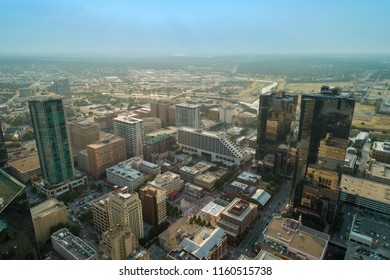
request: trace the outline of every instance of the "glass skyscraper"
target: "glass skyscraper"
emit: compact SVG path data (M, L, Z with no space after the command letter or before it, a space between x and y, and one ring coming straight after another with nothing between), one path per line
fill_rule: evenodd
M297 150L298 148L298 153L293 183L294 190L293 195L294 208L299 212L316 217L322 222L332 224L337 210L340 191L340 183L345 156L348 145L348 139L354 111L355 99L346 94L340 93L340 89L331 89L325 86L321 88L321 93L317 95L303 95L301 100Z
M44 179L53 185L61 183L74 177L74 172L72 159L71 155L64 107L62 98L58 96L43 96L29 100L29 106L39 157L41 169Z
M2 170L0 170L0 260L8 259L15 260L23 260L38 259L38 251L30 210L24 185L19 182Z

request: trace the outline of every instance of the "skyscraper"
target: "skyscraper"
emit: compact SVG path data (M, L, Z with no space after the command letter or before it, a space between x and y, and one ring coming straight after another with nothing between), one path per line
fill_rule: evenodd
M133 157L137 156L143 158L143 149L144 133L143 120L134 118L129 116L119 116L116 118L114 118L114 134L125 139L126 141L126 150L128 157Z
M8 158L7 149L6 149L4 137L1 126L1 122L0 124L0 168L4 166L7 162Z
M300 212L306 214L316 217L324 223L333 223L334 218L337 211L340 189L340 183L346 150L348 146L348 138L353 116L355 99L346 94L341 93L339 89L333 89L323 86L319 95L302 95L298 137L298 153L295 173L293 180L293 197L294 208Z
M291 96L287 95L282 91L274 93L261 94L259 98L258 126L257 135L257 140L256 159L261 167L263 173L270 173L277 177L288 175L294 171L289 160L289 154L290 134L292 131L291 126L296 116L297 96Z
M188 104L176 104L176 116L175 114L176 119L175 123L176 127L186 126L187 127L196 128L196 129L200 128L200 105Z
M167 219L166 206L166 202L167 192L163 189L158 188L152 185L147 185L139 190L139 194L142 205L143 213L144 218L146 222L152 225L157 225L163 222Z
M2 170L0 170L0 260L5 259L23 260L24 259L38 259L38 251L34 231L32 219L26 193L25 186L19 182Z
M68 137L65 112L62 98L57 96L43 96L29 100L29 106L38 152L41 169L44 179L48 181L51 184L58 184L74 177L74 172L73 163L70 151L70 146Z
M71 145L73 153L76 153L86 148L87 145L99 141L99 126L97 123L85 121L81 121L79 122L74 122L70 124L69 129L69 134L71 142Z

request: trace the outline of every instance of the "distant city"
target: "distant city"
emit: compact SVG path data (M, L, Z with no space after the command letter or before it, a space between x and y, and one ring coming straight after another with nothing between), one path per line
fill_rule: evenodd
M364 56L275 56L199 57L169 57L113 59L0 56L0 259L27 260L367 260L390 260L390 85L389 56Z

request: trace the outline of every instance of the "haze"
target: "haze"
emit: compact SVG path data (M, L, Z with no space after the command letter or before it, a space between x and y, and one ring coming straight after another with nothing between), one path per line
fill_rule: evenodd
M390 45L390 38L386 29L390 26L389 10L390 2L384 1L289 1L237 1L233 4L229 1L176 1L97 1L8 0L2 1L0 23L0 54L104 55L119 56L148 56L171 55L181 56L196 55L263 54L294 54L333 53L351 54L362 53L389 53Z

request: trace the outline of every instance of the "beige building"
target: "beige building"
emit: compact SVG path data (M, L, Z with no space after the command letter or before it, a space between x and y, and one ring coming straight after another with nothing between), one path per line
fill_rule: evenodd
M179 175L168 171L162 174L157 175L157 177L152 181L149 184L153 185L166 191L168 195L174 192L178 192L182 189L184 185L184 181L181 179Z
M103 140L87 145L88 161L88 167L90 175L96 178L104 174L106 169L126 159L126 143L124 138L118 137L112 135Z
M98 257L100 259L121 260L125 260L135 251L138 246L138 241L132 231L130 226L126 224L127 225L117 225L102 234L101 240L99 244L99 249L100 249Z
M143 221L142 214L142 205L137 193L129 193L128 188L124 187L118 191L111 192L109 195L108 208L108 216L110 227L111 229L118 224L123 225L128 224L131 228L137 239L144 237Z
M217 182L218 178L214 175L211 173L207 173L205 174L201 174L197 176L194 178L194 182L195 184L204 188L210 191L213 191L214 189L215 183Z
M109 194L107 194L103 196L96 199L91 202L92 206L92 211L93 217L94 227L97 233L100 235L109 230L110 228L108 210Z
M184 218L180 218L177 222L173 224L166 230L159 235L158 239L160 247L169 252L170 251L181 243L184 238L190 238L194 236L202 227L198 225L194 224L192 225L187 222Z
M50 231L52 227L61 224L65 224L68 222L68 218L67 214L66 207L63 203L54 198L52 198L31 208L31 212L33 223L35 233L37 242L44 243L50 239Z
M151 132L155 131L159 129L161 129L161 119L154 117L145 117L147 118L142 118L143 120L144 128L144 132L145 134Z
M149 224L153 225L157 225L167 220L166 203L166 199L167 195L165 190L156 187L148 184L144 187L140 189L139 194L142 205L143 219Z
M11 167L13 176L20 181L24 183L28 182L31 179L36 176L41 174L41 172L38 154L36 152L35 154L24 157L13 161L7 164Z
M87 145L95 142L99 140L99 131L100 129L98 124L93 122L85 121L78 122L74 122L69 125L69 134L71 142L72 152L74 154L86 148Z

